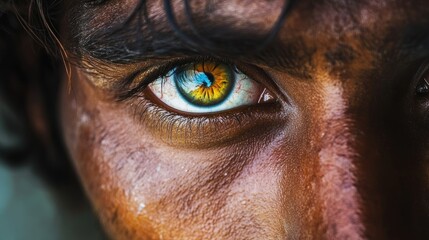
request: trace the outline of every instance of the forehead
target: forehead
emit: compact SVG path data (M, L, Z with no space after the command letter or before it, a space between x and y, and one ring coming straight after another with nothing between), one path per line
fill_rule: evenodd
M380 0L376 1L366 0L281 0L225 0L213 1L191 0L186 1L138 0L106 0L102 5L86 4L95 0L87 0L86 2L76 1L74 5L80 14L85 16L84 19L94 24L101 21L109 21L110 25L114 21L121 21L127 16L142 2L147 6L149 15L160 20L165 16L165 2L171 2L175 14L179 19L184 18L184 2L188 2L191 7L191 14L197 20L212 24L216 22L227 22L234 25L261 27L269 27L277 18L283 6L291 3L291 9L285 29L296 25L310 27L302 30L315 29L321 26L328 26L329 28L322 31L331 30L337 32L350 29L359 26L370 28L382 27L380 23L391 26L401 22L413 21L426 21L429 10L429 2L421 0ZM84 14L88 12L92 14Z
M426 57L429 44L429 2L417 0L410 1L396 0L381 0L377 1L367 0L323 0L319 1L305 0L293 0L284 23L271 47L270 56L276 64L288 58L294 67L304 66L308 62L314 61L316 54L323 55L323 61L330 65L336 65L351 62L358 54L365 58L372 57L399 58L411 55L415 58ZM233 41L240 44L241 38L245 35L245 41L259 40L268 34L274 25L287 1L279 0L255 1L257 0L207 1L189 0L190 10L186 13L184 1L171 1L173 8L173 14L183 31L189 30L189 16L194 25L205 37L223 41ZM123 23L142 2L146 6L138 11L149 18L143 20L143 25L149 20L154 28L148 31L142 27L143 38L150 39L159 32L163 32L165 39L158 41L166 45L173 42L175 34L168 20L164 1L116 0L108 0L103 4L99 5L77 4L71 7L71 17L76 21L69 21L76 31L74 35L90 41L95 32ZM124 42L137 36L124 34L116 39L128 37ZM95 46L103 46L100 42Z

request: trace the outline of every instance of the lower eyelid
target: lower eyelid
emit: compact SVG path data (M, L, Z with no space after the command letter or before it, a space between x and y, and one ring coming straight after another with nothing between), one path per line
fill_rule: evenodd
M232 141L238 141L255 137L261 138L279 130L280 127L287 123L284 118L281 105L277 102L273 102L262 104L258 106L252 106L247 109L238 109L222 115L216 115L200 117L182 115L163 109L144 96L140 96L132 101L138 101L138 104L128 104L136 109L131 109L136 120L146 128L156 137L170 146L192 148L210 148L228 144Z

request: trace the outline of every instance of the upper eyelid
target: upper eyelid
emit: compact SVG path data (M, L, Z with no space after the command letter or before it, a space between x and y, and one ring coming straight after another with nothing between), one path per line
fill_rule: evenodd
M96 64L91 64L91 60L86 68L87 69L95 69L94 78L108 78L112 83L110 87L106 88L109 98L117 102L122 102L135 96L139 96L139 92L143 92L146 87L152 82L166 74L173 68L176 67L203 61L213 61L226 64L243 73L253 80L258 82L263 85L275 95L284 101L289 102L275 82L263 69L256 65L249 63L237 61L231 59L212 56L206 56L198 55L194 56L179 57L172 59L164 59L156 58L152 60L148 59L141 64L134 64L133 71L126 71L119 76L112 78L112 76L107 76L102 70L106 68L104 66L110 67L110 64L99 61L95 59ZM122 65L117 67L127 69L129 65ZM122 72L120 69L113 72ZM99 64L100 62L102 66L100 68Z
M186 58L175 61L171 61L153 68L157 69L148 76L144 70L138 70L130 75L121 80L116 84L116 88L117 94L115 94L118 101L122 101L127 99L131 97L137 93L143 91L149 84L157 79L166 75L170 72L173 68L180 69L180 67L199 62L206 61L212 61L230 65L235 69L236 65L231 61L227 59L220 59L208 56L200 56L196 58ZM130 88L131 83L136 82L135 87Z

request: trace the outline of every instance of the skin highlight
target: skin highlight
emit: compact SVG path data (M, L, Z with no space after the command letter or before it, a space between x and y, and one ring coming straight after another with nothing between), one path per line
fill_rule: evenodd
M66 144L84 186L108 233L115 239L423 239L428 236L429 216L429 161L427 151L427 98L416 98L414 87L420 79L413 79L419 64L429 53L429 46L409 47L407 35L416 27L428 24L429 5L423 1L326 1L300 1L296 3L273 44L296 45L300 40L299 49L291 54L297 58L283 60L300 63L295 70L282 69L278 61L268 62L261 61L249 62L267 73L258 80L271 90L277 101L263 107L249 107L235 110L243 115L239 122L225 120L224 124L215 124L215 115L195 127L188 116L176 116L173 124L161 117L162 110L152 111L144 94L127 101L115 101L109 83L94 84L92 75L82 67L72 66L71 90L64 79L61 94L61 120ZM229 6L218 17L234 19L237 27L245 25L248 17L227 10L232 8L255 17L252 25L266 31L275 21L275 15L259 14L261 2L222 1L218 7ZM112 13L107 5L103 15L96 17L87 26L104 26ZM152 13L161 10L162 4L157 1L148 3ZM281 6L283 1L268 1L264 7ZM203 5L196 1L194 6L196 14L200 13ZM133 1L126 1L122 9L132 9ZM129 70L117 71L118 75L125 75ZM127 63L123 69L136 67ZM113 63L102 63L113 68ZM237 61L246 62L244 56ZM91 66L100 72L104 69ZM263 80L265 76L273 81Z

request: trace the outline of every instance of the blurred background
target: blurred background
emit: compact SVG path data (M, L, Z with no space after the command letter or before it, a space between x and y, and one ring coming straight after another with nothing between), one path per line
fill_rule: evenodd
M20 21L5 0L0 0L0 240L60 240L77 239L84 240L88 239L95 240L106 238L77 179L63 146L58 124L57 103L57 91L59 83L61 68L58 59L47 54L43 49L27 32ZM33 26L37 32L37 26Z
M66 190L75 191L67 186L62 191L65 195L62 196L48 185L39 179L41 178L35 174L31 166L23 166L16 168L12 168L0 163L0 239L5 240L25 240L29 239L38 240L58 240L62 239L66 240L85 239L105 239L98 222L92 213L88 204L70 193L64 193Z

